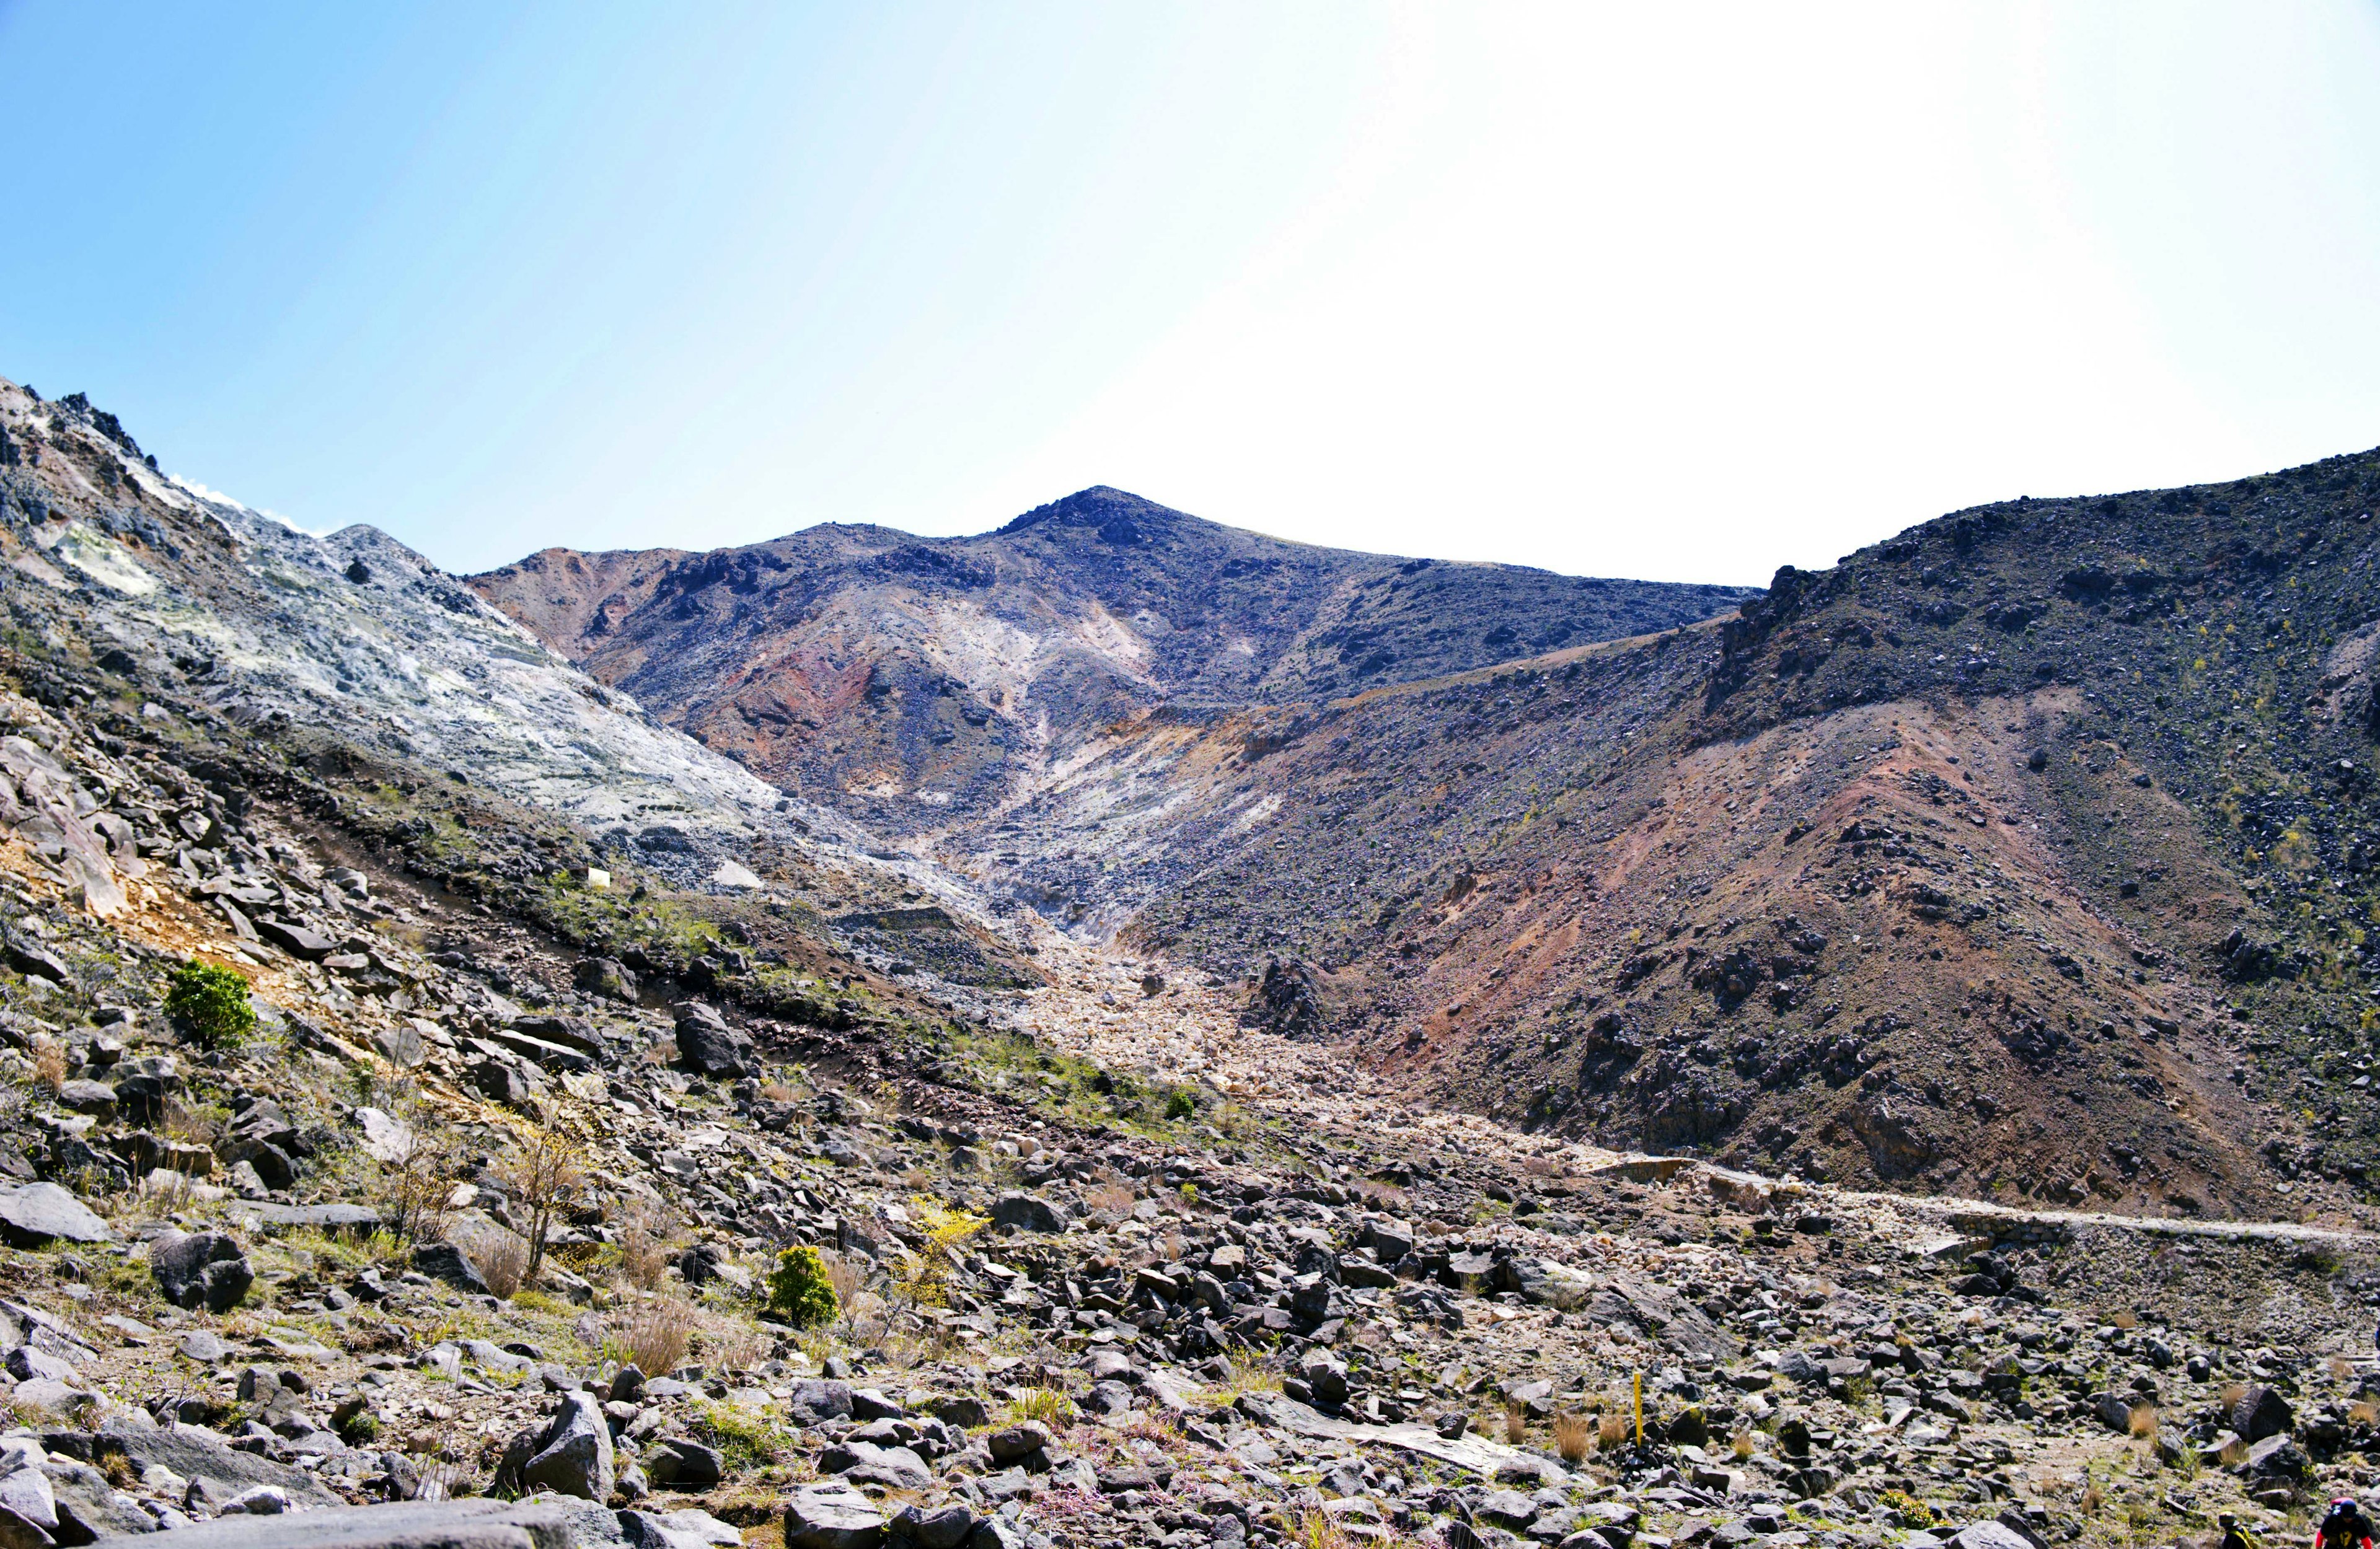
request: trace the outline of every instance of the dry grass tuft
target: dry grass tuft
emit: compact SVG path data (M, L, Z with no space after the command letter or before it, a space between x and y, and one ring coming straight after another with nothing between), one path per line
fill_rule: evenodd
M1597 1426L1597 1445L1604 1449L1615 1449L1626 1445L1630 1436L1627 1417L1616 1412L1602 1415Z
M2370 1425L2380 1422L2380 1405L2368 1400L2360 1400L2349 1406L2348 1416L2350 1423L2361 1425Z
M1528 1430L1527 1417L1518 1403L1508 1406L1503 1417L1502 1429L1507 1442L1512 1445L1519 1446L1526 1440Z
M2095 1479L2086 1487L2078 1504L2081 1514L2086 1516L2096 1515L2105 1505L2105 1497Z
M42 1037L36 1039L34 1047L32 1078L36 1086L54 1095L57 1093L67 1079L67 1068L63 1046L54 1039Z
M2340 1356L2333 1355L2325 1361L2325 1369L2334 1380L2344 1382L2355 1375L2355 1369L2351 1362Z
M2127 1309L2117 1312L2110 1319L2110 1324L2119 1328L2128 1330L2137 1327L2139 1320L2136 1313Z
M619 1326L617 1337L626 1358L649 1375L663 1375L683 1364L697 1323L691 1305L677 1299L659 1299L628 1314Z
M1113 1221L1128 1216L1135 1204L1137 1196L1130 1187L1122 1183L1110 1181L1102 1183L1087 1191L1085 1196L1087 1209L1092 1216Z
M1565 1462L1575 1465L1582 1461L1593 1447L1595 1436L1594 1422L1585 1416L1575 1414L1562 1414L1554 1419L1552 1429L1557 1451Z
M2157 1408L2152 1404L2143 1403L2132 1406L2128 1418L2128 1435L2137 1439L2152 1438L2157 1434L2160 1417Z
M516 1234L499 1229L475 1239L466 1250L466 1255L497 1299L508 1301L519 1291L528 1273L530 1248L527 1241Z
M837 1297L838 1305L845 1310L847 1319L857 1307L865 1284L865 1272L852 1258L829 1250L821 1250L820 1254L830 1283Z
M2244 1384L2234 1383L2225 1386L2218 1396L2217 1402L2226 1412L2234 1409L2246 1397L2247 1389Z

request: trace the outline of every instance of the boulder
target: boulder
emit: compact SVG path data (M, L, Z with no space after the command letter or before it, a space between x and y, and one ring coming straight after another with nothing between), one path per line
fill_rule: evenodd
M919 1549L957 1549L974 1531L978 1519L973 1509L964 1502L953 1501L935 1507L912 1503L902 1507L890 1525L895 1539L906 1539Z
M373 1030L370 1037L374 1049L390 1064L400 1069L412 1069L421 1064L427 1054L425 1041L419 1030L407 1023L397 1023L390 1028Z
M848 1382L832 1379L803 1379L793 1384L790 1406L793 1418L805 1424L812 1424L825 1420L852 1417L854 1409L853 1388Z
M605 1542L583 1537L565 1507L548 1498L507 1502L490 1499L419 1501L296 1512L276 1516L238 1515L176 1529L172 1538L176 1549L567 1549L576 1543ZM144 1528L119 1531L154 1531L154 1524L141 1512Z
M729 1029L716 1012L701 1003L688 1003L708 1015L683 1009L676 1023L677 1066L683 1070L716 1079L732 1079L747 1073L748 1042Z
M854 1488L836 1482L798 1487L786 1508L783 1540L787 1549L875 1549L884 1540L885 1520L879 1509Z
M115 1240L112 1228L68 1191L54 1183L36 1182L0 1191L0 1240L14 1247L40 1247L57 1240L91 1243L110 1242Z
M412 1253L412 1267L418 1272L472 1294L480 1295L492 1294L485 1281L457 1246L444 1242L418 1244Z
M354 1118L363 1133L361 1149L375 1161L395 1164L403 1163L410 1157L416 1140L415 1131L407 1124L377 1107L362 1107L354 1110Z
M996 1225L1015 1229L1044 1233L1059 1233L1065 1229L1065 1216L1050 1204L1036 1196L1019 1193L1002 1195L992 1206L990 1216Z
M2027 1539L2007 1525L1996 1519L1987 1519L1962 1529L1949 1541L1953 1549L2033 1549Z
M2293 1411L2286 1398L2271 1386L2260 1385L2249 1389L2233 1408L2230 1417L2230 1429L2252 1445L2277 1434L2284 1434L2292 1431L2294 1424Z
M94 1115L105 1120L115 1115L116 1100L114 1088L103 1083L92 1080L68 1080L60 1084L55 1095L60 1105L79 1113Z
M723 1474L722 1459L715 1449L686 1438L671 1438L659 1443L643 1456L642 1464L651 1483L658 1487L668 1487L686 1492L706 1491L719 1483Z
M239 1243L225 1233L170 1233L152 1241L148 1253L152 1273L163 1296L176 1306L192 1310L201 1306L219 1314L238 1304L253 1283L254 1276Z
M585 1391L564 1394L561 1409L543 1435L540 1448L520 1470L519 1480L525 1485L601 1503L610 1499L614 1482L614 1460L608 1423L595 1398Z
M1019 1461L1042 1452L1050 1439L1050 1432L1041 1422L1029 1421L994 1433L987 1438L987 1445L994 1462L1003 1466Z
M308 926L271 916L263 916L254 922L255 928L261 938L294 956L307 961L319 962L336 951L336 943Z

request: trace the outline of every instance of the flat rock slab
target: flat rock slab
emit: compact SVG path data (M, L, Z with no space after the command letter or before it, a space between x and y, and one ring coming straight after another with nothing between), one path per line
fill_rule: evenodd
M0 1191L0 1237L13 1246L36 1247L59 1239L80 1242L109 1242L115 1240L113 1229L68 1191L54 1183L38 1182Z
M375 1209L356 1204L335 1203L297 1205L261 1202L241 1205L242 1212L269 1226L288 1228L311 1228L332 1233L368 1235L379 1228L382 1220Z
M187 1479L204 1478L230 1487L228 1495L262 1483L285 1490L293 1507L335 1507L341 1500L308 1471L229 1447L217 1434L201 1427L178 1424L150 1429L110 1422L91 1440L94 1461L121 1453L139 1469L160 1463Z
M274 1516L230 1516L175 1531L176 1549L577 1549L583 1539L569 1512L540 1501L508 1502L476 1500L415 1502L300 1511Z
M1263 1424L1303 1436L1382 1445L1461 1467L1492 1480L1525 1470L1548 1484L1562 1484L1569 1477L1560 1467L1535 1454L1471 1435L1448 1439L1421 1425L1377 1425L1334 1420L1298 1401L1276 1395L1250 1393L1237 1400L1242 1412Z

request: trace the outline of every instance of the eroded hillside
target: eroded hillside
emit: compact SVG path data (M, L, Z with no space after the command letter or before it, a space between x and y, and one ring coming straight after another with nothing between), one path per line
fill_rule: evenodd
M1807 1172L2162 1211L2350 1208L2378 1150L2367 1105L2374 1016L2362 956L2380 831L2368 812L2380 598L2371 572L2372 459L2352 457L2221 487L1982 507L1917 527L1823 573L1786 572L1731 618L1500 662L1412 646L1446 598L1396 614L1408 576L1391 570L1355 588L1402 644L1388 684L1322 667L1316 613L1275 619L1244 678L1208 670L1208 645L1153 647L1075 700L1075 736L1043 743L1030 780L1005 775L910 841L1016 906L1251 986L1251 1014L1361 1045L1375 1063L1445 1098L1611 1144L1686 1146ZM723 663L755 638L735 585L717 556L670 559L667 575L710 577L665 609L643 562L602 561L600 575L683 651L707 644ZM789 728L828 757L890 753L919 698L849 674L839 692L873 718ZM785 765L681 687L663 711L759 768ZM901 614L919 650L970 649L982 632L926 608ZM1102 541L1081 496L1023 537L1042 546ZM1211 606L1257 635L1283 593L1258 586ZM555 643L636 684L618 649L557 630ZM1048 610L1047 570L1016 570L1013 597ZM858 815L880 810L826 783L786 782ZM822 618L860 594L822 569ZM937 721L906 745L959 748L963 734ZM929 697L965 723L972 688ZM1136 519L1114 574L1160 524Z
M667 551L592 555L551 550L472 581L484 595L597 677L637 695L666 719L793 793L833 805L887 833L970 837L983 817L1030 794L1106 726L1158 709L1201 715L1254 704L1295 702L1709 618L1736 602L1742 589L1568 577L1518 567L1395 559L1293 544L1200 520L1114 490L1093 489L1022 515L992 534L931 540L880 528L824 525L768 543L698 555Z

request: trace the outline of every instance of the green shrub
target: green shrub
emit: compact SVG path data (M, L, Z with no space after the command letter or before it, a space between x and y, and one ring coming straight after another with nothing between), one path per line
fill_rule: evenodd
M817 1248L798 1245L783 1250L769 1277L770 1307L781 1313L797 1327L811 1327L832 1322L839 1313L839 1300L824 1263Z
M193 961L174 971L164 999L165 1012L206 1048L229 1048L242 1044L253 1032L256 1021L247 980L230 969Z
M1176 1090L1168 1096L1165 1111L1168 1120L1177 1120L1192 1117L1196 1111L1196 1102L1187 1091Z

